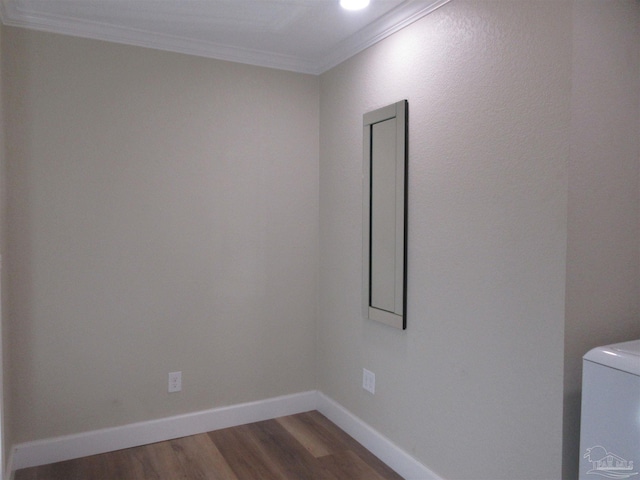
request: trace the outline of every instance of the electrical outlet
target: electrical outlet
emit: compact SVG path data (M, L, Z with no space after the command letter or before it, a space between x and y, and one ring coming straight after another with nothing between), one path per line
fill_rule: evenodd
M363 369L363 379L362 386L363 388L372 394L376 393L375 392L375 374L367 369Z
M170 372L168 375L168 391L169 393L181 391L181 371L177 372Z

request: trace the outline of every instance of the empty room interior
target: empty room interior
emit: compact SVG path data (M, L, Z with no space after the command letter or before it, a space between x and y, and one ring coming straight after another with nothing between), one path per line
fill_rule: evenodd
M433 9L326 69L281 68L91 36L92 22L83 22L69 35L43 25L11 24L11 0L1 0L0 87L1 421L1 478L9 480L18 469L317 409L404 477L415 480L577 479L582 453L579 448L582 356L593 347L640 338L640 2L636 0L455 0L435 2ZM363 316L363 115L402 100L407 102L406 329L394 328ZM182 372L177 392L168 392L168 373ZM375 375L375 391L363 389L363 368ZM204 29L196 12L175 19ZM25 8L40 2L18 1Z

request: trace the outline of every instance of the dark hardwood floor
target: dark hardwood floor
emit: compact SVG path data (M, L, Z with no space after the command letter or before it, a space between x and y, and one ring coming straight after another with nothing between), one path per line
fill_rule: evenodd
M401 480L403 479L320 413L314 411L163 442L37 467L23 469L16 472L15 480L271 480Z

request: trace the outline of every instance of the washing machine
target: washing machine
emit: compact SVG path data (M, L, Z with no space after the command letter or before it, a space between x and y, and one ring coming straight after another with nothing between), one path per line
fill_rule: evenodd
M593 480L598 478L623 479L631 478L640 480L640 339L596 348L588 352L583 358L583 369L579 480Z

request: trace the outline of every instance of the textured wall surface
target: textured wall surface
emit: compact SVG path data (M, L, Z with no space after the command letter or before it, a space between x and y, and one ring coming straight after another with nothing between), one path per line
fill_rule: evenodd
M566 240L567 168L569 149L571 49L571 3L505 2L455 1L321 76L320 256L319 387L446 479L561 478L564 301ZM409 102L409 154L408 329L403 332L361 318L361 230L362 114L404 98ZM373 397L360 387L363 367L376 373L376 392Z
M16 441L20 442L261 399L314 389L314 327L317 297L318 180L318 78L106 43L7 29L5 73L11 118L8 130L9 164L12 382ZM167 395L167 372L183 371L183 392Z
M573 46L571 158L569 165L569 189L565 361L565 431L563 479L577 478L578 462L583 461L579 446L582 356L595 346L640 338L640 69L640 2L627 0L603 2L592 0L575 2L573 20L574 41Z
M1 27L2 113L5 117L6 152L0 143L0 171L7 161L8 199L8 248L2 239L4 348L9 441L22 442L319 388L446 479L573 479L577 470L581 356L592 346L640 336L640 5L637 0L540 2L456 0L318 78L160 52ZM409 102L409 329L403 333L361 318L362 113L406 98ZM166 373L182 369L184 392L168 396ZM377 373L374 397L360 388L363 367Z
M2 41L2 32L5 28L0 24L0 254L2 258L3 267L0 276L1 285L0 294L0 309L1 313L0 320L0 340L1 344L0 351L0 412L2 425L1 438L2 460L0 464L1 473L5 471L7 461L12 444L12 438L10 426L7 420L11 413L8 378L7 372L9 345L7 303L7 288L8 284L7 270L4 266L7 258L6 237L7 226L6 211L6 161L5 138L5 118L4 95L2 75L2 60L3 56Z

